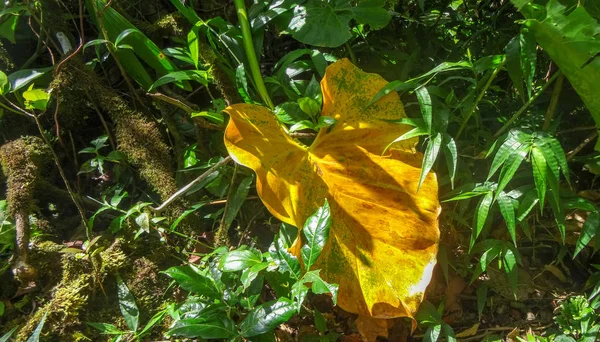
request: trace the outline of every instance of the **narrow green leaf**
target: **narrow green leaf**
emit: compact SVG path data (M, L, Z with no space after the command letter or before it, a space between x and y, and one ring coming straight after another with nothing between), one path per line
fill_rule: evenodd
M503 254L503 267L506 274L509 280L510 285L514 292L517 288L518 284L518 278L517 259L512 249L506 248Z
M405 133L388 144L382 153L383 154L387 153L386 152L394 143L414 138L420 136L428 135L428 133L425 129L424 127L416 127Z
M426 87L421 87L414 90L417 97L420 108L421 114L425 124L425 128L428 133L432 134L432 102L428 91Z
M19 328L17 327L19 326L15 327L0 337L0 342L7 342L15 331Z
M445 153L445 158L447 165L448 170L452 189L454 189L454 184L457 166L458 154L456 144L453 138L449 134L445 133L444 136L444 140L443 144Z
M521 53L520 36L516 36L507 44L506 49L506 67L508 71L509 76L519 95L525 104L525 90L523 84L523 71L521 67Z
M38 342L40 341L40 337L48 312L45 312L32 334L27 340L26 342Z
M531 150L532 164L534 180L539 200L540 210L543 211L546 191L547 181L547 163L543 153L537 146L533 146Z
M561 145L559 141L553 137L549 136L542 139L541 147L547 159L551 151L553 155L556 159L562 173L569 184L570 184L570 176L569 169L564 150Z
M534 189L527 191L521 200L519 206L517 210L517 220L520 222L524 220L532 209L533 209L539 200L537 195L537 191Z
M157 312L147 323L138 335L138 336L142 336L151 331L152 328L158 323L163 320L164 317L167 313L166 309L161 311Z
M419 182L418 186L417 191L419 190L426 177L430 171L438 156L442 141L442 134L438 133L433 139L431 139L425 151Z
M488 192L479 202L476 211L477 211L476 220L476 230L474 235L474 239L477 239L481 232L483 228L488 217L489 212L491 205L493 201L493 192Z
M482 272L486 271L488 265L500 255L501 251L501 247L497 246L492 246L492 247L485 251L481 256L479 262Z
M219 269L225 272L234 272L243 270L251 267L262 262L262 256L259 251L249 250L234 250L222 256L219 263Z
M224 221L226 229L230 229L229 228L234 220L246 199L253 181L254 177L253 175L249 175L242 180L239 185L237 189L228 200L229 207L225 215L225 221Z
M529 150L529 145L524 144L508 157L505 163L500 172L498 185L496 190L498 194L506 187L512 178L527 155L527 151Z
M438 324L431 326L427 329L423 338L423 342L437 342L441 334L441 330L442 328L441 324Z
M236 69L235 77L236 81L236 85L238 92L246 104L247 103L253 103L253 102L250 96L249 91L247 77L244 64L240 63Z
M536 67L537 61L537 43L534 34L528 28L524 27L521 31L520 37L521 57L521 65L525 81L528 97L531 98L532 94L533 81L535 76Z
M305 243L301 248L301 254L306 270L310 270L312 266L319 257L328 238L329 232L331 225L331 219L329 203L326 199L324 205L321 207L312 215L307 219L302 230L302 232L305 238Z
M135 298L121 278L118 273L116 277L117 282L117 286L119 302L119 307L122 314L128 327L132 331L137 331L139 324L139 310L136 303Z
M480 285L479 285L476 292L477 300L478 317L481 319L482 314L486 304L488 295L488 288L486 284L482 284Z
M198 69L199 55L199 44L200 28L205 24L202 22L197 22L192 28L188 34L187 37L188 48L190 52L191 58L193 62L196 69Z
M295 309L294 302L284 297L283 297L275 301L271 301L263 304L250 312L239 325L240 333L242 337L250 337L259 335L273 330L281 324L289 320L293 316Z
M523 144L518 137L514 135L513 131L510 131L506 139L498 149L496 153L488 174L487 180L489 180L509 157L519 149Z
M120 330L115 326L112 324L104 323L86 322L86 324L98 330L101 334L114 335L121 335L127 333Z
M590 241L597 235L600 229L600 212L596 211L590 213L586 219L584 223L579 237L577 242L573 257L576 257L580 253L583 248L587 246ZM599 248L595 245L595 249Z
M516 247L516 229L515 214L515 210L513 204L512 199L503 192L497 198L497 202L499 206L500 211L502 215L505 220L506 224L514 244Z
M201 70L186 70L184 71L177 71L171 72L164 76L163 76L153 83L148 90L148 92L151 92L157 88L166 84L177 82L185 81L189 80L197 82L205 86L208 86L208 72Z

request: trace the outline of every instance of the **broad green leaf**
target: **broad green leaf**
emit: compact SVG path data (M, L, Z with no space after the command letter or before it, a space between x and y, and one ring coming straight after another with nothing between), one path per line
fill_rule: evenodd
M252 265L252 266L244 270L241 275L240 280L245 290L246 289L247 289L251 284L254 279L258 276L261 271L265 269L269 266L269 262L263 262L261 263Z
M426 87L420 87L415 91L418 101L421 113L423 119L425 124L425 128L428 133L433 134L432 129L432 104L430 96L428 91Z
M301 255L306 269L310 270L320 255L328 238L329 232L331 225L331 217L329 204L326 199L324 205L317 210L313 215L308 218L304 225L303 230L305 244L301 247Z
M207 276L198 272L196 269L189 266L179 266L177 267L172 267L165 271L164 273L175 280L183 289L199 295L203 295L209 297L213 297L218 295L218 292L213 281Z
M43 89L33 89L33 83L29 89L22 94L25 101L25 105L26 109L34 109L42 111L46 110L47 105L50 95Z
M28 86L32 82L37 79L45 75L49 71L53 69L51 66L47 68L33 69L25 69L19 70L7 76L10 87L10 92L14 92L22 88Z
M15 33L19 17L18 15L7 15L2 19L7 18L0 23L0 36L8 40L15 45L16 42L15 37Z
M292 317L295 310L294 303L288 299L283 297L275 301L265 303L248 313L244 320L238 325L242 337L253 337L273 330L281 324L287 321Z
M314 118L315 117L320 113L321 107L318 102L311 98L307 97L305 97L298 99L298 103L300 108L303 112L309 116Z
M9 88L9 81L7 76L4 72L0 70L0 95L4 95L8 92Z
M577 256L582 249L587 246L590 241L597 235L600 230L600 213L597 211L590 213L586 219L584 223L582 228L581 233L577 241L573 257ZM596 250L599 246L595 246Z
M515 210L511 198L504 193L501 193L497 198L497 202L501 213L505 221L511 237L515 246L516 246L517 242L516 237L516 231Z
M295 132L300 130L309 129L314 130L315 128L315 126L313 122L309 120L303 120L301 121L296 123L290 127L289 131L291 132Z
M285 243L285 234L280 233L276 235L273 243L269 249L269 253L270 253L274 261L278 266L281 273L289 272L292 277L297 280L300 278L301 273L300 264L297 257L289 252L288 249L292 246Z
M380 29L386 26L391 17L387 11L381 7L386 3L380 0L364 0L358 3L357 7L352 6L348 0L325 1L319 0L308 0L303 4L299 5L294 8L294 16L288 27L293 32L293 37L303 43L323 47L338 47L346 42L352 36L350 32L350 21L355 18L358 23L367 24L374 30Z
M40 321L33 332L31 336L30 335L26 342L38 342L40 341L40 337L48 312L45 312Z
M310 119L308 115L300 109L299 103L295 102L286 102L275 108L275 114L279 120L283 123L290 124L294 124L300 121L306 120Z
M318 120L317 126L316 124L314 128L314 129L318 131L319 129L328 128L336 124L337 122L334 118L325 116L320 116Z
M163 76L153 83L148 90L150 92L163 85L175 82L178 82L190 80L197 82L205 86L208 86L208 72L201 70L186 70L184 71L177 71L171 72L164 76Z
M202 316L198 318L178 320L168 332L169 335L191 338L216 339L227 339L237 336L237 330L234 322L223 313L213 313L206 316Z
M543 211L544 204L546 191L547 175L547 165L546 160L543 153L537 146L533 146L531 150L531 156L533 172L534 180L538 196L540 206L540 210Z
M437 133L433 139L431 139L425 151L422 167L422 170L419 179L418 190L420 190L421 186L425 180L429 172L432 168L437 158L442 142L442 133Z
M332 295L332 300L334 305L337 305L338 289L338 284L330 284L326 282L319 276L320 270L314 270L306 273L303 279L307 282L312 283L311 288L313 293L317 294L321 294L328 293Z
M248 250L234 250L228 253L221 257L219 264L219 268L224 272L233 272L243 270L249 268L262 262L262 256L259 251L252 250L246 249Z
M289 137L270 110L264 107L245 104L235 105L226 109L231 118L225 133L225 144L233 159L257 173L257 192L268 210L279 220L300 228L327 198L332 220L328 241L313 268L321 270L321 278L328 283L339 284L338 305L347 311L378 318L412 316L416 311L434 267L439 235L437 219L439 212L435 174L428 173L417 194L417 180L421 173L422 156L412 151L417 139L407 140L394 144L386 155L380 155L387 145L411 127L390 122L406 116L398 95L391 93L367 107L376 92L387 84L380 76L362 72L344 58L329 66L321 83L323 94L323 105L321 115L335 118L338 122L330 129L322 129L310 148L298 143ZM299 257L301 248L305 243L302 232L289 251ZM284 248L274 246L270 250L275 259ZM411 266L398 268L398 264Z
M423 338L423 342L437 342L441 334L442 325L441 324L437 324L432 326L431 326L427 329Z
M596 122L596 126L600 127L600 99L597 95L597 81L600 77L600 58L596 58L600 50L600 42L596 39L600 31L600 25L597 20L588 13L584 6L566 7L558 0L549 0L545 7L546 18L529 18L525 23L526 27L533 33L538 43L557 65L587 106ZM513 0L527 17L529 15L523 1ZM600 150L600 140L597 141L596 150Z
M137 331L139 324L139 310L136 303L135 298L121 278L117 273L116 279L117 281L117 292L119 300L119 307L122 314L128 327L132 331Z

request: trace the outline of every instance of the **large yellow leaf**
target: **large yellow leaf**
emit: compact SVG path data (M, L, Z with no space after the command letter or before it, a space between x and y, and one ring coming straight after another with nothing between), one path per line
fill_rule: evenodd
M437 195L437 182L434 174L430 173L417 194L417 185L421 169L422 155L413 150L415 141L406 141L393 146L385 156L380 155L389 143L406 131L405 127L388 121L405 117L403 106L397 94L390 93L365 110L370 100L387 83L380 76L363 72L344 59L329 66L321 85L324 97L322 115L334 117L338 122L331 130L322 129L310 148L298 143L289 137L278 124L274 115L265 107L243 104L234 105L226 109L231 118L225 133L225 145L235 161L256 171L258 193L266 207L278 219L301 228L304 222L327 198L331 206L332 223L328 242L315 267L322 269L321 274L326 281L339 284L338 305L347 311L376 318L412 317L422 300L424 291L430 280L435 263L439 236L437 219L440 211ZM300 236L291 251L299 254Z

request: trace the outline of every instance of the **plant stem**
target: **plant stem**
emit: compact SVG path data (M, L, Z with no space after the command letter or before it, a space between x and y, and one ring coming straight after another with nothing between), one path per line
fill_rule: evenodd
M192 186L206 178L220 167L226 164L231 161L231 157L229 156L213 166L201 175L192 181L172 195L164 202L160 206L156 208L152 207L149 207L150 210L154 212L160 212L163 210L171 203L176 199L187 192Z
M261 97L267 106L272 109L275 108L270 98L264 83L261 73L253 43L251 31L246 11L244 0L234 0L234 2L237 12L239 23L242 31L243 43L252 76L258 91Z
M353 64L358 65L356 56L353 51L351 46L347 41L345 44L345 46L347 50L351 60Z
M226 223L227 219L228 213L230 209L231 199L235 193L235 189L234 186L237 178L238 170L238 165L236 162L232 178L230 183L229 190L227 196L227 200L223 212L222 217L219 228L215 235L215 247L225 246L229 247L230 243L228 234L229 228L229 224Z
M540 90L529 99L528 102L523 105L504 125L493 137L492 139L496 139L506 131L526 110L556 79L562 74L560 71L557 71Z
M559 98L565 78L563 74L560 74L553 89L553 92L549 107L546 113L544 122L541 130L547 131L549 128L553 119L555 113Z
M479 103L491 85L494 80L497 76L506 62L506 57L502 62L493 72L484 86L482 90L477 97L468 113L462 123L457 134L455 139L458 139L465 128L469 120L476 110Z

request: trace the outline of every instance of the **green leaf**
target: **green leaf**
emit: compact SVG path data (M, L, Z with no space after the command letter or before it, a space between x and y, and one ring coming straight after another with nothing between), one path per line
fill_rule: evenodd
M500 255L501 251L501 247L497 245L493 245L493 246L484 252L481 256L479 262L482 272L486 271L488 265Z
M321 109L321 107L319 103L313 99L308 97L304 97L297 100L298 103L301 110L309 116L314 118L315 117L320 113Z
M166 309L161 311L157 312L147 323L144 327L139 333L138 336L142 336L149 332L155 325L161 321L167 313Z
M477 300L477 304L478 316L480 320L486 304L488 295L488 288L486 284L482 284L477 287L476 294Z
M320 276L320 270L315 270L307 272L304 276L304 281L312 283L311 288L313 293L318 294L323 294L328 293L332 295L332 300L334 305L337 305L337 299L339 286L336 284L330 284L324 281Z
M519 222L523 221L538 202L539 200L537 194L537 190L532 189L526 193L521 200L519 206L517 210L517 219Z
M291 127L290 127L289 131L291 132L295 132L301 130L307 129L311 129L314 130L315 126L313 122L309 120L303 120L299 122L298 122Z
M10 84L7 76L4 72L0 70L0 95L5 95L7 92L8 94Z
M411 139L415 137L427 135L429 135L429 134L424 127L415 127L394 140L387 145L382 154L386 154L385 153L394 143L405 140Z
M506 274L509 280L510 285L514 292L517 288L518 284L518 270L516 265L517 263L516 255L514 253L512 249L508 248L503 252L503 267Z
M212 122L218 125L222 125L226 122L225 121L224 115L220 112L204 111L200 112L195 112L191 113L191 117L203 117L208 119Z
M597 235L600 230L600 212L596 211L590 213L586 219L584 223L582 228L581 233L577 241L576 246L573 257L575 257L580 253L583 248L587 246L592 239ZM595 249L599 248L595 245Z
M498 194L505 188L512 179L512 178L527 155L527 151L529 150L529 145L522 145L515 151L509 156L503 166L499 176L499 180L498 185L496 190Z
M254 279L256 279L260 272L265 269L269 266L269 262L261 262L263 263L255 264L253 265L243 271L240 280L244 288L245 289L246 289L250 286Z
M450 179L451 183L452 189L454 189L454 184L457 167L458 153L455 141L449 134L445 133L443 142L444 152L445 158Z
M428 91L426 87L421 87L414 90L417 97L421 113L423 119L425 124L425 128L428 133L433 134L432 129L432 102Z
M172 278L185 290L194 293L212 298L213 297L218 296L218 291L213 281L207 276L198 272L196 269L189 266L170 267L165 273Z
M371 30L378 30L383 28L387 26L391 19L391 15L384 7L386 3L385 0L363 0L358 2L358 5L352 9L353 14L356 21L361 24L369 25Z
M546 191L547 168L547 164L544 155L541 150L537 146L533 146L531 150L532 163L534 180L539 200L540 206L540 210L543 211L544 204Z
M206 317L202 316L198 318L188 319L183 319L176 322L168 332L169 335L179 336L189 338L218 339L227 339L237 336L237 332L235 324L232 320L223 313L219 312L217 313L213 312Z
M353 17L352 6L346 1L340 1L325 3L319 0L310 0L303 4L294 8L294 15L289 25L289 29L293 32L293 37L303 43L323 47L338 47L345 43L351 36L349 25Z
M208 86L208 72L201 70L187 70L183 71L177 71L171 72L164 76L160 78L149 87L148 92L151 92L157 88L163 85L175 82L178 82L190 80L197 82L205 86Z
M262 262L262 255L257 250L234 250L222 256L219 263L219 269L225 272L234 272L243 270L249 268Z
M280 232L275 238L273 244L270 246L269 251L274 261L278 265L278 269L280 273L290 272L290 274L294 279L299 280L301 273L300 264L296 256L295 256L288 251L290 245L286 244L285 235Z
M8 75L8 81L10 85L10 92L14 92L22 88L28 86L32 82L37 79L43 76L49 71L53 69L51 66L47 68L33 69L22 69Z
M506 49L506 63L505 63L509 76L519 95L524 104L525 102L525 90L523 84L523 71L521 67L521 49L520 36L516 36L507 44Z
M244 64L240 63L236 69L235 77L237 90L240 95L245 103L253 103L253 102L250 96L247 77Z
M45 90L41 89L32 89L33 85L26 91L22 95L25 100L25 105L26 109L36 109L41 111L45 111L49 100L50 96Z
M296 102L286 102L276 107L275 111L275 115L276 115L280 122L287 124L294 124L300 121L311 119L306 113L301 110L299 104Z
M569 169L565 154L563 149L561 145L557 139L551 136L547 136L542 138L539 145L547 160L553 158L548 158L552 155L556 160L560 169L568 184L570 184L570 178ZM557 180L559 176L556 171L557 167L552 163L548 162L549 165L554 173Z
M328 238L329 232L331 225L331 219L329 203L326 199L324 205L321 207L312 215L307 219L302 230L302 232L305 238L304 240L305 244L301 248L301 255L306 269L309 270L319 257Z
M294 302L284 297L276 301L272 301L265 303L251 311L239 325L240 333L242 337L250 337L259 335L273 330L281 324L289 320L293 316L295 309Z
M252 174L243 178L236 190L228 200L229 207L225 215L224 223L226 231L230 227L246 199L253 181L254 177Z
M442 134L438 132L433 139L432 138L426 148L423 160L421 173L418 186L417 191L419 190L426 177L432 168L438 156L442 141Z
M512 198L506 195L503 191L497 198L497 202L501 213L505 221L511 237L515 246L516 246L516 230L515 211Z
M199 44L200 28L205 24L199 20L192 28L188 34L187 37L188 48L190 52L191 58L196 69L198 69L199 53Z
M86 324L98 330L101 334L116 335L121 335L127 333L125 332L121 331L114 326L113 324L103 323L86 322Z
M48 312L45 312L32 334L27 340L26 342L39 342L41 333L44 326L44 325Z
M327 128L336 124L337 122L337 120L335 118L327 116L320 116L318 120L317 126L316 124L314 128L316 130L318 130L323 128Z
M423 338L423 342L437 342L441 334L441 330L442 328L441 324L438 324L431 326L427 329Z
M0 37L2 37L8 40L12 43L14 44L16 43L15 36L16 27L18 22L19 16L17 15L7 15L2 17L7 17L7 19L2 21L0 24Z
M491 205L493 201L493 192L488 192L479 202L476 209L477 213L476 218L476 228L474 238L475 240L479 236L483 228L488 217L489 212Z
M533 81L535 76L536 67L537 59L537 46L534 35L528 28L522 28L520 37L521 55L521 65L525 81L528 97L531 98L532 94Z
M119 300L119 307L122 314L128 327L132 331L137 331L139 324L139 310L136 303L135 298L121 278L118 273L116 277L117 283L117 292Z
M513 131L515 130L509 132L506 139L498 149L496 153L488 174L487 180L489 180L496 172L506 161L510 156L514 153L524 144L524 137L520 131Z
M8 341L12 335L18 328L18 326L15 327L0 337L0 342L8 342Z

